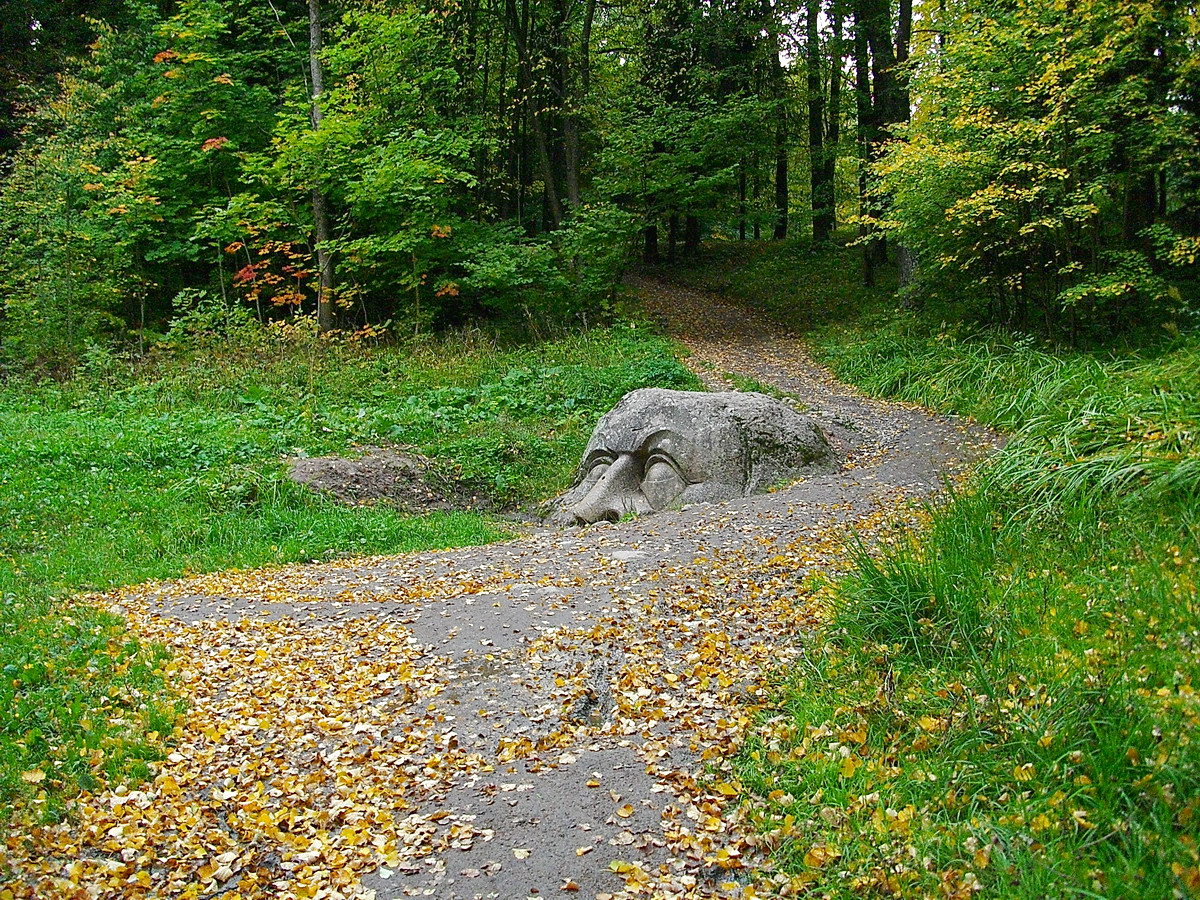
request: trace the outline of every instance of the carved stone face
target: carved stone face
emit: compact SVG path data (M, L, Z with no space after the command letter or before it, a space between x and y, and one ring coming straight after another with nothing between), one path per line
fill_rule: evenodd
M722 501L762 491L773 483L830 466L831 456L827 441L813 422L785 404L759 393L705 393L645 389L629 393L599 422L586 449L574 486L558 500L555 521L572 525L615 520L630 514L642 515L699 502Z

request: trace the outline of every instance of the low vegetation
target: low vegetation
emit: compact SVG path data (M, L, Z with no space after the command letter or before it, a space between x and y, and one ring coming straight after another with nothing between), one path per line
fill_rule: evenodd
M1191 896L1200 888L1196 813L1200 787L1200 655L1195 644L1200 561L1200 341L1167 335L1140 350L1061 351L1027 337L943 325L936 312L900 313L885 294L857 289L839 324L807 330L811 346L840 376L872 393L971 416L1006 431L1011 438L992 463L929 513L927 530L893 546L860 548L848 577L817 588L829 603L829 627L800 667L782 675L777 700L745 745L739 762L742 779L766 801L762 827L778 841L777 860L821 896L852 897L871 892L967 897L980 889L1004 897ZM854 264L847 252L812 253L815 269L795 264L812 251L797 246L748 260L731 250L704 272L747 300L768 282L767 310L800 326L825 318L833 303L825 279Z
M502 348L480 333L375 347L319 343L303 334L261 330L256 323L212 339L194 335L137 363L94 354L86 367L65 381L14 379L0 386L0 515L6 525L0 539L0 801L7 806L23 796L53 816L65 796L100 777L138 776L172 728L174 702L164 689L159 650L134 643L118 618L68 596L184 573L483 543L502 537L510 522L473 510L414 515L382 503L348 508L287 480L285 456L355 452L356 445L393 444L410 447L433 458L435 475L500 510L528 506L564 487L597 416L628 390L649 385L684 387L695 384L668 343L633 325L616 325L536 345Z

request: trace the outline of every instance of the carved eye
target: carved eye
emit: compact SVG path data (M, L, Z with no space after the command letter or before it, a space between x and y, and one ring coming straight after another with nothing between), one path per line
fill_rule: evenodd
M662 509L670 505L683 491L687 484L674 465L662 458L652 458L648 463L642 481L642 492L652 507L656 509Z
M592 463L584 479L591 482L599 480L607 472L611 465L611 460L601 458Z

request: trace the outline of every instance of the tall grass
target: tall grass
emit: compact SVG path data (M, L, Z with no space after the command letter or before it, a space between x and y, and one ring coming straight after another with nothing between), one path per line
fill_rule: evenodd
M1193 335L1100 351L1062 351L1013 335L945 326L928 313L902 313L876 294L852 315L806 332L813 350L841 377L874 394L970 416L1008 432L1005 447L966 485L930 512L927 528L894 545L857 548L850 575L835 585L830 622L803 664L784 676L776 705L747 743L739 760L743 780L763 798L757 813L782 865L813 896L997 897L1004 898L1200 896L1200 662L1196 626L1200 612L1200 337ZM812 308L806 286L816 275L800 268L788 281L797 308Z

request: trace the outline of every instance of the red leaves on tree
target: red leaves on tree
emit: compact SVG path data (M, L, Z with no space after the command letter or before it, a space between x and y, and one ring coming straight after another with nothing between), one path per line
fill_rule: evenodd
M256 276L258 267L253 263L242 268L232 276L234 283L239 284L247 284L254 281Z

